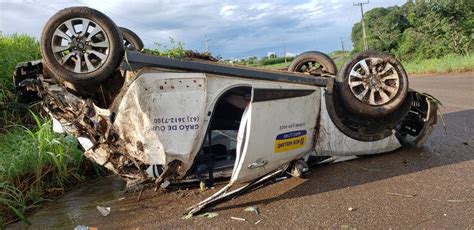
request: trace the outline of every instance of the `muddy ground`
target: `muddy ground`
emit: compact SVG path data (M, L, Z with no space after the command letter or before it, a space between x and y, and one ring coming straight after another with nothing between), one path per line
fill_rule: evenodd
M101 229L132 228L146 229L167 228L245 228L253 227L266 228L324 227L339 228L355 227L360 228L443 228L470 229L474 228L474 73L466 73L441 76L411 77L410 87L434 95L444 103L444 119L446 123L446 134L440 119L435 130L422 149L403 149L380 155L334 164L315 167L302 179L292 178L274 183L214 207L211 211L219 214L213 218L197 217L190 219L181 219L185 209L212 194L215 190L201 192L197 189L193 189L167 193L150 190L144 191L141 200L137 202L138 193L121 194L122 183L111 177L88 184L72 191L29 217L32 229L57 228L73 229L77 225L95 226ZM261 222L254 224L259 219L255 213L243 211L248 206L257 206L261 214ZM111 207L110 215L103 217L96 208L97 205ZM29 228L21 223L9 227L18 228ZM235 220L230 217L244 218L246 221Z

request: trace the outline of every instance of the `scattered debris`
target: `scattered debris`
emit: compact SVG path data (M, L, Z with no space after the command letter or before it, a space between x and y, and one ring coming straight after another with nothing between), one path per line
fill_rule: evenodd
M462 143L465 145L469 145L469 142L466 141Z
M279 181L288 179L288 177L287 176L283 176L283 177L276 178L275 181Z
M246 219L237 217L230 217L231 219L241 221L246 221Z
M188 213L181 218L182 219L189 219L193 217L193 214L189 213Z
M340 225L340 229L343 230L351 229L349 228L351 227L347 224L342 224L344 225Z
M318 164L337 163L341 162L348 161L359 158L359 156L333 156L329 158L318 163Z
M79 225L75 227L74 230L96 230L99 228L95 227L87 226L83 225Z
M303 174L309 171L309 167L307 163L306 162L302 160L299 160L294 163L292 168L291 171L290 175L291 175L294 177L300 178L304 175Z
M413 227L426 222L431 220L435 217L433 216L423 219L420 221L410 226L409 227L409 228L413 228Z
M258 208L258 207L251 206L246 208L243 210L249 212L253 212L257 215L258 219L254 224L256 225L256 224L260 223L262 219L261 218L260 212Z
M260 217L260 213L258 208L256 207L255 207L251 206L253 207L248 207L245 209L243 210L246 211L253 212L259 217Z
M357 210L357 208L349 207L348 209L349 211L353 211Z
M447 200L447 202L455 203L470 202L474 202L474 199L450 199L452 200Z
M198 215L198 217L202 217L211 218L217 217L219 214L216 212L208 212ZM182 219L189 219L193 217L193 214L192 213L188 213L181 218Z
M111 209L112 208L108 207L97 206L97 208L101 214L105 217L109 215L111 210Z
M169 180L166 180L159 186L164 189L168 187L171 183Z
M200 184L200 190L201 192L206 190L206 188L207 190L206 185L204 181L201 181Z
M213 218L219 215L217 212L208 212L204 213L200 215L197 215L200 217Z
M140 201L141 198L143 193L143 187L142 187L139 192L137 199L137 202Z
M406 197L411 197L409 198L414 197L417 195L415 194L403 194L388 192L385 193L391 195Z

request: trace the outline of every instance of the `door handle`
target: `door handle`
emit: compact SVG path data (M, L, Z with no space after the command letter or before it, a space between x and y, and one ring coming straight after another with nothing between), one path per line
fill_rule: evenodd
M258 168L261 167L265 166L268 162L268 161L261 159L259 159L253 163L249 164L248 167L250 169Z

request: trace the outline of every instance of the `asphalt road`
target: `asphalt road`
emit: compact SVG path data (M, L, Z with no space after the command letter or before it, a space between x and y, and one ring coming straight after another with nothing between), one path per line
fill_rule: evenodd
M422 149L403 149L393 152L334 164L315 167L303 178L293 178L275 183L216 206L212 211L220 214L213 218L197 217L190 219L181 219L183 211L216 191L212 190L201 193L196 190L181 191L169 193L145 191L140 201L136 201L137 193L124 196L119 193L120 183L110 179L101 181L75 190L30 217L32 228L45 228L54 227L70 229L78 225L96 226L101 229L132 228L148 229L167 228L245 228L253 227L270 228L434 228L473 229L474 225L474 73L443 76L410 77L410 88L429 93L441 100L445 107L443 108L446 133L440 118L435 130ZM96 210L96 205L111 206L110 216L104 217ZM255 213L243 211L248 206L255 206L260 210L261 220L256 226L257 217ZM235 220L230 217L244 218L246 221ZM27 227L24 225L18 225L14 227Z

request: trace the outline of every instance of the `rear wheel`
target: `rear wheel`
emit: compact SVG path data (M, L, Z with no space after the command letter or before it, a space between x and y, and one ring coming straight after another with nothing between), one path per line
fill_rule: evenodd
M123 27L119 27L119 29L122 34L124 42L124 47L129 50L136 51L141 51L144 47L144 45L142 41L138 35L132 31L128 29Z
M299 55L294 59L289 67L288 71L293 72L297 72L304 73L310 75L317 76L321 76L326 74L335 75L337 72L337 68L333 60L327 55L323 53L316 51L309 51Z
M50 18L43 30L41 38L41 52L45 64L55 77L77 84L85 84L98 83L104 80L111 75L121 62L123 57L124 51L122 35L112 20L105 15L98 11L87 7L73 7L63 9Z
M403 102L407 96L408 88L408 80L406 72L400 63L393 57L385 53L374 51L366 51L358 54L344 65L337 75L338 87L339 93L345 108L354 113L366 117L379 117L386 116L395 111Z

